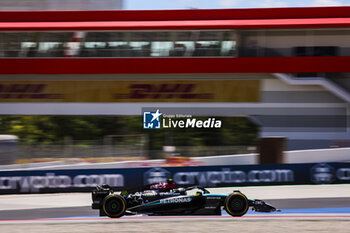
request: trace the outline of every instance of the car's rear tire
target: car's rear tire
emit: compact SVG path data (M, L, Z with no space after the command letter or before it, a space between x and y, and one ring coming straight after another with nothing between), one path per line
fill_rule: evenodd
M124 215L126 208L126 203L125 199L121 196L117 194L113 194L106 196L103 201L102 208L102 209L106 215L112 218L118 218Z
M238 217L242 216L248 211L249 207L249 205L247 197L243 194L239 192L234 192L227 197L225 201L225 209L231 216Z

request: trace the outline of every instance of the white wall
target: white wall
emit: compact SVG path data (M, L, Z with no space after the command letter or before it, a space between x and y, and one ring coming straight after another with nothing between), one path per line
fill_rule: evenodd
M230 165L238 165L257 164L258 162L258 154L244 154L240 155L226 155L220 156L200 157L194 157L190 160L200 162L201 165L205 166L209 166Z
M285 152L285 163L311 163L332 162L337 162L350 161L350 148L338 148L336 149L329 149L309 150L291 151Z
M350 161L350 148L339 148L335 149L328 149L310 150L290 151L286 151L284 155L285 163L312 163L335 162L341 162ZM259 154L245 154L243 155L233 155L219 156L205 157L191 158L195 161L201 161L201 165L234 165L253 164L257 164L259 159Z

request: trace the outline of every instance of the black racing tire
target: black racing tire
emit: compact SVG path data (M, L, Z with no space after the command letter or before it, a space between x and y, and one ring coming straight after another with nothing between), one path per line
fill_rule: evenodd
M103 201L102 208L102 209L107 216L113 218L118 218L124 215L126 208L126 202L124 198L120 195L116 194L113 194L106 196Z
M247 197L243 194L239 192L234 192L227 197L225 201L225 209L231 216L238 217L243 216L248 211L249 207L249 205Z

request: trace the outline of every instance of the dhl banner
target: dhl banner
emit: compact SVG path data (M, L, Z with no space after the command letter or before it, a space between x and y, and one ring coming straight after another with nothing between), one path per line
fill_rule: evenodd
M0 81L0 102L259 102L260 83L259 80L170 80L152 80L108 81L104 80L98 81L65 81Z

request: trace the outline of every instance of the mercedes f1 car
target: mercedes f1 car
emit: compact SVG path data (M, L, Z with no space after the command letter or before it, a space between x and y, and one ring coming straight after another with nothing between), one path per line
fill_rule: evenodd
M239 191L234 191L230 194L225 195L221 194L212 194L205 188L197 186L186 188L174 188L174 184L171 180L166 183L161 183L150 185L141 191L132 192L128 191L123 191L120 193L115 193L110 186L106 185L98 186L92 192L92 209L98 209L100 216L107 216L113 218L118 218L124 215L149 215L158 216L181 215L221 215L222 209L232 216L237 217L243 216L248 211L249 207L258 212L267 212L280 211L261 200L248 199L244 194ZM188 195L187 191L197 189L196 194Z

